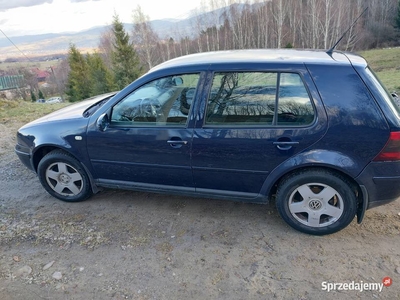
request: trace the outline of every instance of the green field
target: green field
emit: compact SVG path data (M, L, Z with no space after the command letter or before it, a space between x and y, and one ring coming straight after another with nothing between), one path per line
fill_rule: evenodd
M0 62L0 70L6 71L10 71L17 70L21 68L26 68L30 69L34 68L38 68L42 70L47 70L51 67L57 66L56 65L60 62L57 60L40 61L36 61L32 60L34 61L24 62Z
M360 53L368 62L379 78L390 92L394 92L396 91L400 93L400 48L389 48L387 49L377 49L361 52Z

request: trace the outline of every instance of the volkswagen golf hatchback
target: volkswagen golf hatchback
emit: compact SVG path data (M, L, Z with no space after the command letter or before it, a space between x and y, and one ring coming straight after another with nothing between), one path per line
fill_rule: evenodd
M42 185L50 194L59 199L73 202L87 199L103 187L128 189L262 203L274 199L281 217L291 226L305 233L321 235L335 232L345 227L356 217L360 224L366 210L396 200L400 195L400 109L378 80L362 57L350 53L294 50L242 50L195 54L174 59L158 66L116 94L104 95L72 105L25 125L18 131L16 152L22 162L37 174Z

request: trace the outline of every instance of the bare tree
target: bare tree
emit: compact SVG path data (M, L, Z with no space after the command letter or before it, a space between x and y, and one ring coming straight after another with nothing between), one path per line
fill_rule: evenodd
M159 40L158 36L154 31L150 23L149 16L145 15L139 4L133 12L133 17L134 25L132 35L132 39L136 48L141 61L146 63L148 69L150 69L159 62L158 57L154 54L156 54L156 46Z
M170 36L166 36L160 39L151 28L149 20L139 6L134 12L135 27L133 31L135 46L140 55L141 61L149 68L162 61L178 56L196 52L209 51L224 49L264 48L291 46L302 48L321 48L328 49L341 37L366 6L370 7L368 15L360 19L358 23L347 32L341 44L338 45L338 49L363 49L373 46L379 46L383 45L392 39L392 43L396 43L394 24L399 6L398 0L229 0L203 0L190 29L177 27L172 31ZM106 31L102 36L100 47L106 62L111 43L109 35Z
M282 41L284 37L284 26L288 8L288 2L284 0L276 0L272 2L271 9L271 13L273 17L274 21L274 25L276 37L276 47L278 48L282 48Z
M332 21L334 16L333 9L333 0L324 0L325 4L324 6L325 14L325 18L323 26L324 28L324 49L328 49L329 45L328 44L330 39L332 26Z
M301 2L300 2L296 0L287 0L289 1L288 6L288 17L289 31L291 35L291 44L294 48L297 43L298 37L299 32L300 34L301 23L302 17L300 16L299 18L299 7L301 7Z
M105 64L107 68L111 70L112 68L112 63L113 43L114 35L112 29L113 28L106 28L101 34L100 38L99 47L99 51L102 55Z

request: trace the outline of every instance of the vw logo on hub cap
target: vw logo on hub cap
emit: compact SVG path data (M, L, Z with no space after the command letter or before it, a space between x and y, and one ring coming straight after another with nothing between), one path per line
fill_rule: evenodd
M322 208L322 204L320 200L314 199L310 201L309 204L309 208L313 210L318 210Z

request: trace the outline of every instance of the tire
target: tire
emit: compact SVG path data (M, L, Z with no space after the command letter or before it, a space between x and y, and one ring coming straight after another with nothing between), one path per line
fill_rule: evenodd
M77 160L68 154L60 150L56 150L45 155L39 163L38 168L38 174L40 182L49 194L63 201L72 202L76 202L86 200L93 194L88 175L78 160Z
M292 227L297 230L308 234L317 235L323 235L335 233L349 225L356 215L357 207L357 199L350 182L342 176L331 171L322 169L318 170L310 170L294 173L285 178L278 187L276 198L276 203L278 211L282 218Z

